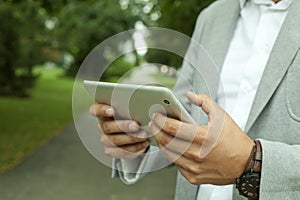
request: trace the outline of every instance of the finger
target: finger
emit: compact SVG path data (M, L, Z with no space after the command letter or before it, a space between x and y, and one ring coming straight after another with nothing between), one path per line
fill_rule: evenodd
M102 104L95 104L91 106L89 110L90 114L94 115L92 116L101 117L113 117L115 115L115 111L114 108L108 105Z
M203 162L197 162L180 155L168 150L167 148L162 148L164 147L160 146L162 153L171 161L177 166L179 170L188 181L193 184L201 184L208 183L212 184L215 183L223 185L226 184L233 183L235 179L229 178L224 178L222 174L217 170L212 168L207 168L205 163Z
M194 141L200 144L203 143L207 133L207 126L201 126L182 122L175 119L169 118L159 113L156 113L153 117L153 123L150 125L157 125L158 129L163 131L168 134L174 137L177 137L190 142Z
M148 138L146 141L142 142L129 145L127 145L119 146L119 148L123 149L125 151L134 153L135 152L142 151L140 150L146 149L148 148L150 144L150 140Z
M169 135L162 132L161 133L156 135L155 138L158 144L177 154L181 155L189 159L193 160L197 162L201 162L205 159L199 156L200 155L201 145L193 142L189 142L175 137L169 136Z
M140 150L133 152L128 151L118 147L105 147L104 151L106 155L112 157L116 158L129 159L133 159L144 154L145 154L146 150L148 147L149 146L140 149Z
M106 146L120 146L133 144L143 142L147 140L148 140L148 134L144 131L140 131L142 132L133 133L129 135L124 133L107 135L103 134L102 133L101 139L101 143Z
M176 138L170 135L169 135L166 133L161 129L156 126L155 123L152 123L149 129L152 134L154 137L154 138L158 144L164 147L168 145L169 145L169 143L176 139ZM180 138L179 140L181 140Z
M169 160L173 162L176 166L186 169L186 170L191 172L195 174L199 174L203 172L204 169L201 168L201 162L197 162L191 159L187 158L169 150L170 149L164 148L161 145L160 147L162 152L166 157Z
M137 123L137 122L130 120L101 120L99 126L100 131L104 133L105 134L122 133L131 133L135 132L139 130L139 126Z
M188 91L186 95L191 102L192 103L201 107L205 113L209 115L211 113L213 105L214 104L212 99L207 95L203 94L196 94Z
M150 133L150 135L151 133L153 137L154 135L154 137L162 131L162 129L157 126L154 122L150 121L148 125Z

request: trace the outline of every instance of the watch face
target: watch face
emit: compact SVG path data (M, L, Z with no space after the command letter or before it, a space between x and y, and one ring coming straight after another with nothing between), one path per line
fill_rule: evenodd
M259 173L245 173L247 174L243 174L237 181L236 186L238 189L240 194L248 198L253 199L258 199L259 191L260 176Z

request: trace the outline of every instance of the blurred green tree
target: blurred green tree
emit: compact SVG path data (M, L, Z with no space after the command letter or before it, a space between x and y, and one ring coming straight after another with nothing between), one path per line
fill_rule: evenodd
M87 1L71 1L63 7L56 17L56 24L53 32L57 41L53 41L53 46L56 46L59 50L69 52L74 57L74 61L68 69L67 72L68 75L75 75L84 59L93 48L103 41L111 36L126 30L134 28L134 25L138 18L134 16L126 9L122 9L118 0L107 0L105 1L93 0ZM121 69L119 74L123 73ZM116 51L118 48L114 48Z
M187 1L183 0L161 0L163 1L159 1L159 3L155 5L158 6L157 10L159 10L161 14L161 16L157 21L160 27L163 27L172 29L178 31L187 35L191 36L196 20L196 19L200 12L215 0L191 0Z
M214 0L205 0L201 1L193 0L186 1L182 0L90 0L83 1L75 0L28 0L24 1L18 0L0 0L0 54L1 58L0 63L0 94L6 94L23 95L25 90L29 87L33 85L35 78L32 72L32 67L36 65L52 59L51 56L58 56L65 52L69 53L74 57L74 61L67 71L68 75L75 75L83 60L94 47L109 37L125 30L132 29L137 21L142 21L148 26L156 26L163 27L179 31L190 36L198 13ZM159 50L150 50L146 58L151 62L160 63L179 67L182 59L178 56L168 52L162 52ZM115 69L109 69L104 76L109 79L110 75L114 78L121 75L133 67L130 63L125 60L123 55L117 62L113 62L112 67ZM115 48L109 50L112 55L117 53L119 44L115 44ZM160 41L177 42L179 41L170 41L162 37ZM108 59L107 63L114 61Z
M41 63L43 59L42 48L44 44L44 16L40 9L39 4L33 1L0 1L0 58L1 56L0 65L0 95L7 95L26 96L26 89L33 85L35 78L32 71L32 66Z
M191 37L197 17L201 11L205 8L215 0L187 0L163 0L159 1L153 0L153 5L152 10L150 13L150 18L154 16L154 18L158 18L156 22L150 21L150 25L156 25L160 27L171 29L180 32ZM177 68L181 67L182 59L184 59L179 56L172 53L160 50L150 50L147 55L146 59L152 62L164 64ZM161 36L160 40L169 42L178 43L178 41L172 41L168 38L164 38L164 36ZM188 48L185 46L181 48Z

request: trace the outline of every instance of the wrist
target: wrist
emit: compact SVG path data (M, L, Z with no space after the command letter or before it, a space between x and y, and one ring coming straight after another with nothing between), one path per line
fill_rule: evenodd
M254 155L254 151L255 143L252 139L249 138L249 139L246 143L242 144L243 148L243 149L239 151L241 152L240 157L241 157L238 164L239 167L237 168L239 169L238 172L235 177L234 181L238 178L242 176L243 173L245 173L246 169L251 167L249 163L250 163L251 159Z

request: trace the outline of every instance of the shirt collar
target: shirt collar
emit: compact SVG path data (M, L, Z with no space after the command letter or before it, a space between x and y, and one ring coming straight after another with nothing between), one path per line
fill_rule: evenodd
M252 0L255 4L260 5L265 5L270 7L270 9L275 10L287 10L291 4L292 4L293 0L282 0L275 4L275 3L271 1L273 0ZM247 0L239 0L240 4L240 8L242 9L244 7Z

